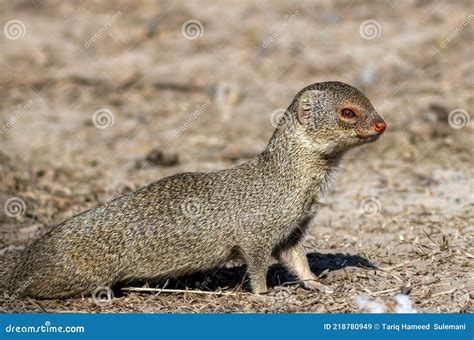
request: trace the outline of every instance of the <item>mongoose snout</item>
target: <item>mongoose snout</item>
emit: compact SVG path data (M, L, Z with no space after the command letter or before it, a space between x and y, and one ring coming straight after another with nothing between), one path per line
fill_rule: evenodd
M374 124L374 130L379 133L383 133L384 132L386 127L386 123L385 122L381 120L382 121L376 121Z
M62 298L91 293L98 287L134 280L148 280L171 277L216 267L237 256L245 261L252 291L259 294L267 291L266 275L273 258L277 259L309 289L331 290L320 284L309 266L302 243L306 232L319 206L320 197L326 190L343 154L352 148L373 141L384 132L386 126L365 95L356 88L341 82L314 83L297 93L278 125L265 150L253 159L234 168L206 173L183 173L161 179L137 191L107 202L98 207L82 213L58 225L32 243L23 253L10 277L10 294L44 298Z

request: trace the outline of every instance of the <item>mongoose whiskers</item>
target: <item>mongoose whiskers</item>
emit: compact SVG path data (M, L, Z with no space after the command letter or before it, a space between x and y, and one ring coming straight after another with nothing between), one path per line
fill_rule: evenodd
M207 173L183 173L164 178L134 192L82 213L58 225L35 241L24 252L10 277L10 291L20 295L42 298L62 298L90 293L99 286L111 286L118 282L173 277L218 266L235 256L242 257L246 263L253 293L267 292L266 276L272 257L277 259L303 282L308 289L324 289L310 269L302 244L308 226L318 207L318 197L326 190L330 178L344 153L351 148L376 140L385 130L385 124L364 94L352 86L339 82L324 82L308 86L297 93L278 125L266 149L252 160L234 168Z

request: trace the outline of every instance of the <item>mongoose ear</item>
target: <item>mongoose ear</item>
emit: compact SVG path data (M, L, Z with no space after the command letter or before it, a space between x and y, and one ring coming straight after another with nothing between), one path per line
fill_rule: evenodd
M310 118L311 113L314 109L316 104L323 93L323 91L315 90L308 90L302 94L300 98L298 103L297 118L301 124L306 125Z

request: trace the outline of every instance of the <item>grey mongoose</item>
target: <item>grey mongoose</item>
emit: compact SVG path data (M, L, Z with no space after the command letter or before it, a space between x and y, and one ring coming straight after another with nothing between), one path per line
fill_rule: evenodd
M252 291L259 294L267 291L266 274L273 257L277 259L309 289L325 289L310 269L302 243L308 225L317 210L319 197L326 189L342 155L349 149L375 140L385 131L385 123L362 92L343 82L324 82L310 85L299 91L281 119L266 149L256 157L234 168L207 173L180 173L157 181L147 186L82 213L56 226L33 242L21 255L10 277L10 294L40 298L66 298L90 293L100 286L112 286L118 282L174 277L219 266L228 260L238 257L245 261Z

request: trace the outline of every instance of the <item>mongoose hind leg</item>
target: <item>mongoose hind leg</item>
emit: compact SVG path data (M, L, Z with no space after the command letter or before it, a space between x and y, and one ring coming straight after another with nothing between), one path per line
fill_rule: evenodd
M41 277L39 278L34 276L31 278L27 279L25 284L19 288L12 290L13 294L18 294L22 296L28 296L40 299L60 299L83 295L90 293L80 282L75 282L65 283L64 281L60 280L53 276L47 278Z
M292 273L298 277L302 282L306 289L314 290L318 290L325 293L332 293L332 289L318 282L318 278L311 270L301 241L281 251L278 257L280 262Z

